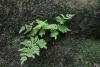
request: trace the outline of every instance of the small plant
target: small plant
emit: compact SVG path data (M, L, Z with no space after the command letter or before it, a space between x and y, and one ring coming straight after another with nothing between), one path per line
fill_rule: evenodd
M70 19L75 15L69 14L68 14L65 16L61 14L62 15L58 16L55 18L58 23L59 24L50 24L46 21L39 20L37 19L34 23L35 24L36 24L34 27L32 22L31 24L27 25L26 23L24 26L22 26L19 32L19 34L23 34L28 38L23 39L25 40L23 41L19 44L23 45L23 48L19 49L21 58L21 65L24 64L25 60L26 62L28 58L33 58L34 60L35 57L40 55L40 50L44 48L45 49L47 49L47 43L45 39L44 38L45 35L48 30L50 33L50 37L55 39L56 41L58 34L59 36L59 32L64 33L68 32L69 31L71 30L64 25L65 21Z

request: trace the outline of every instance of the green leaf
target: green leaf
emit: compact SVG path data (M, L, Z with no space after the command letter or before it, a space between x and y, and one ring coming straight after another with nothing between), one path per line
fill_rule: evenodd
M32 29L32 30L29 35L34 36L38 33L39 29Z
M73 19L71 18L75 15L73 14L66 14L66 19Z
M26 30L25 30L24 34L26 34L32 30L32 26L30 25L25 25Z
M34 30L37 29L35 30L41 29L42 26L43 25L39 24L33 28Z
M31 44L34 44L35 42L35 38L34 37L30 37Z
M40 48L47 48L46 44L47 44L45 40L43 39L39 39L41 40L38 40L37 44L38 44Z
M44 21L40 20L36 20L37 25L38 23L37 27L39 24L39 27L42 27L48 24L47 22L46 24L47 20Z
M46 29L51 30L56 30L58 28L57 24L48 24L50 25L46 26Z
M35 59L35 55L31 55L32 58Z
M50 37L54 37L56 41L58 34L59 36L59 32L57 31L53 31L55 30L51 31Z
M35 56L33 54L28 52L29 53L21 53L20 56L25 56L31 58L31 56L34 60Z
M25 26L22 26L19 32L19 34L23 32L24 30L25 32Z
M31 52L29 53L36 55L38 55L39 57L40 49L38 45L35 45L37 46L33 46L31 49Z
M39 56L40 55L40 51L38 50L39 51L34 51L34 55L35 54Z
M27 47L31 47L33 44L31 40L30 38L30 40L26 40L20 43L21 44Z
M64 33L70 31L72 31L65 26L63 25L58 25L58 28L60 32Z
M40 24L44 23L44 22L38 19L36 19L36 23Z
M66 17L62 14L59 15L64 19L66 19Z
M60 24L64 24L65 21L63 17L59 16L57 18L56 16L56 21L60 23Z
M17 51L24 52L28 52L28 49L26 48L22 48Z
M32 46L32 50L31 48L32 52L37 51L41 50L40 49L37 44L36 46Z
M24 57L21 57L21 65L24 64L25 61L27 61L27 57L26 56L22 56Z
M39 34L42 38L44 34L45 36L45 31L43 30L42 29L39 33Z

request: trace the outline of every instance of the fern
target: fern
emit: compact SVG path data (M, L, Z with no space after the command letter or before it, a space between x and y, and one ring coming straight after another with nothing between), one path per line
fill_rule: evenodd
M56 17L56 22L57 20L58 24L48 24L47 20L45 21L44 21L37 19L35 22L37 25L33 27L32 26L33 23L29 24L31 25L26 25L26 24L23 26L21 28L19 32L19 34L25 34L29 36L29 38L24 40L24 41L19 43L24 46L22 47L24 48L21 48L19 49L21 58L20 61L21 59L21 65L25 63L28 59L28 58L32 58L35 59L35 57L40 55L40 49L47 49L47 44L46 40L44 40L43 36L45 36L46 32L46 31L50 31L51 33L50 32L50 37L54 38L56 41L58 34L59 36L59 32L64 33L68 32L69 31L71 30L65 26L64 25L65 21L72 18L73 16L74 15L69 15L71 14L65 16L61 14L60 16Z
M58 25L58 30L63 33L70 31L72 31L66 27L67 26L62 25Z
M39 34L42 38L44 34L45 36L45 30L40 30Z
M37 45L38 44L40 48L47 48L46 44L47 44L44 39L41 39L37 41Z
M25 26L22 26L19 32L19 34L23 32L25 30Z
M65 17L62 13L61 15L56 17L56 21L60 23L60 24L64 24L65 21L71 19L73 19L71 18L75 15L73 14L66 14L66 15Z
M57 31L53 31L55 30L51 31L50 37L54 37L56 41L58 34L59 36L59 32Z

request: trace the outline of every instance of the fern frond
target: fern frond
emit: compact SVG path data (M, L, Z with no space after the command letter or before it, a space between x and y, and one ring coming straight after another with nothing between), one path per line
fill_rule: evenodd
M59 16L57 18L56 16L56 21L60 23L60 24L64 24L65 21L63 17Z
M73 19L71 18L75 15L73 14L66 14L66 19L68 20L69 19Z
M37 44L38 44L40 48L45 48L46 50L47 46L45 45L47 45L46 41L43 39L39 39L41 40L38 40Z
M56 30L58 28L57 24L49 24L49 25L45 27L45 29L50 30Z
M71 30L66 27L67 26L62 25L58 25L58 30L63 33L70 31Z
M40 30L39 34L42 38L43 36L44 34L45 36L45 31L44 30Z
M20 61L21 59L21 65L25 63L24 62L28 59L26 58L28 57L25 56L21 57Z
M31 31L32 27L31 25L25 25L26 30L25 30L24 34L26 34Z
M54 37L56 41L58 34L59 36L59 32L54 30L52 30L50 36L50 37Z
M23 32L24 30L25 32L25 26L22 26L20 30L19 29L19 34Z

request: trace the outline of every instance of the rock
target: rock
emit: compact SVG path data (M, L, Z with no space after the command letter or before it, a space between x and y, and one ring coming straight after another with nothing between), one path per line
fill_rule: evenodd
M0 65L4 64L6 61L2 58L0 56Z
M96 64L95 62L94 66L96 67L100 67L100 64Z

